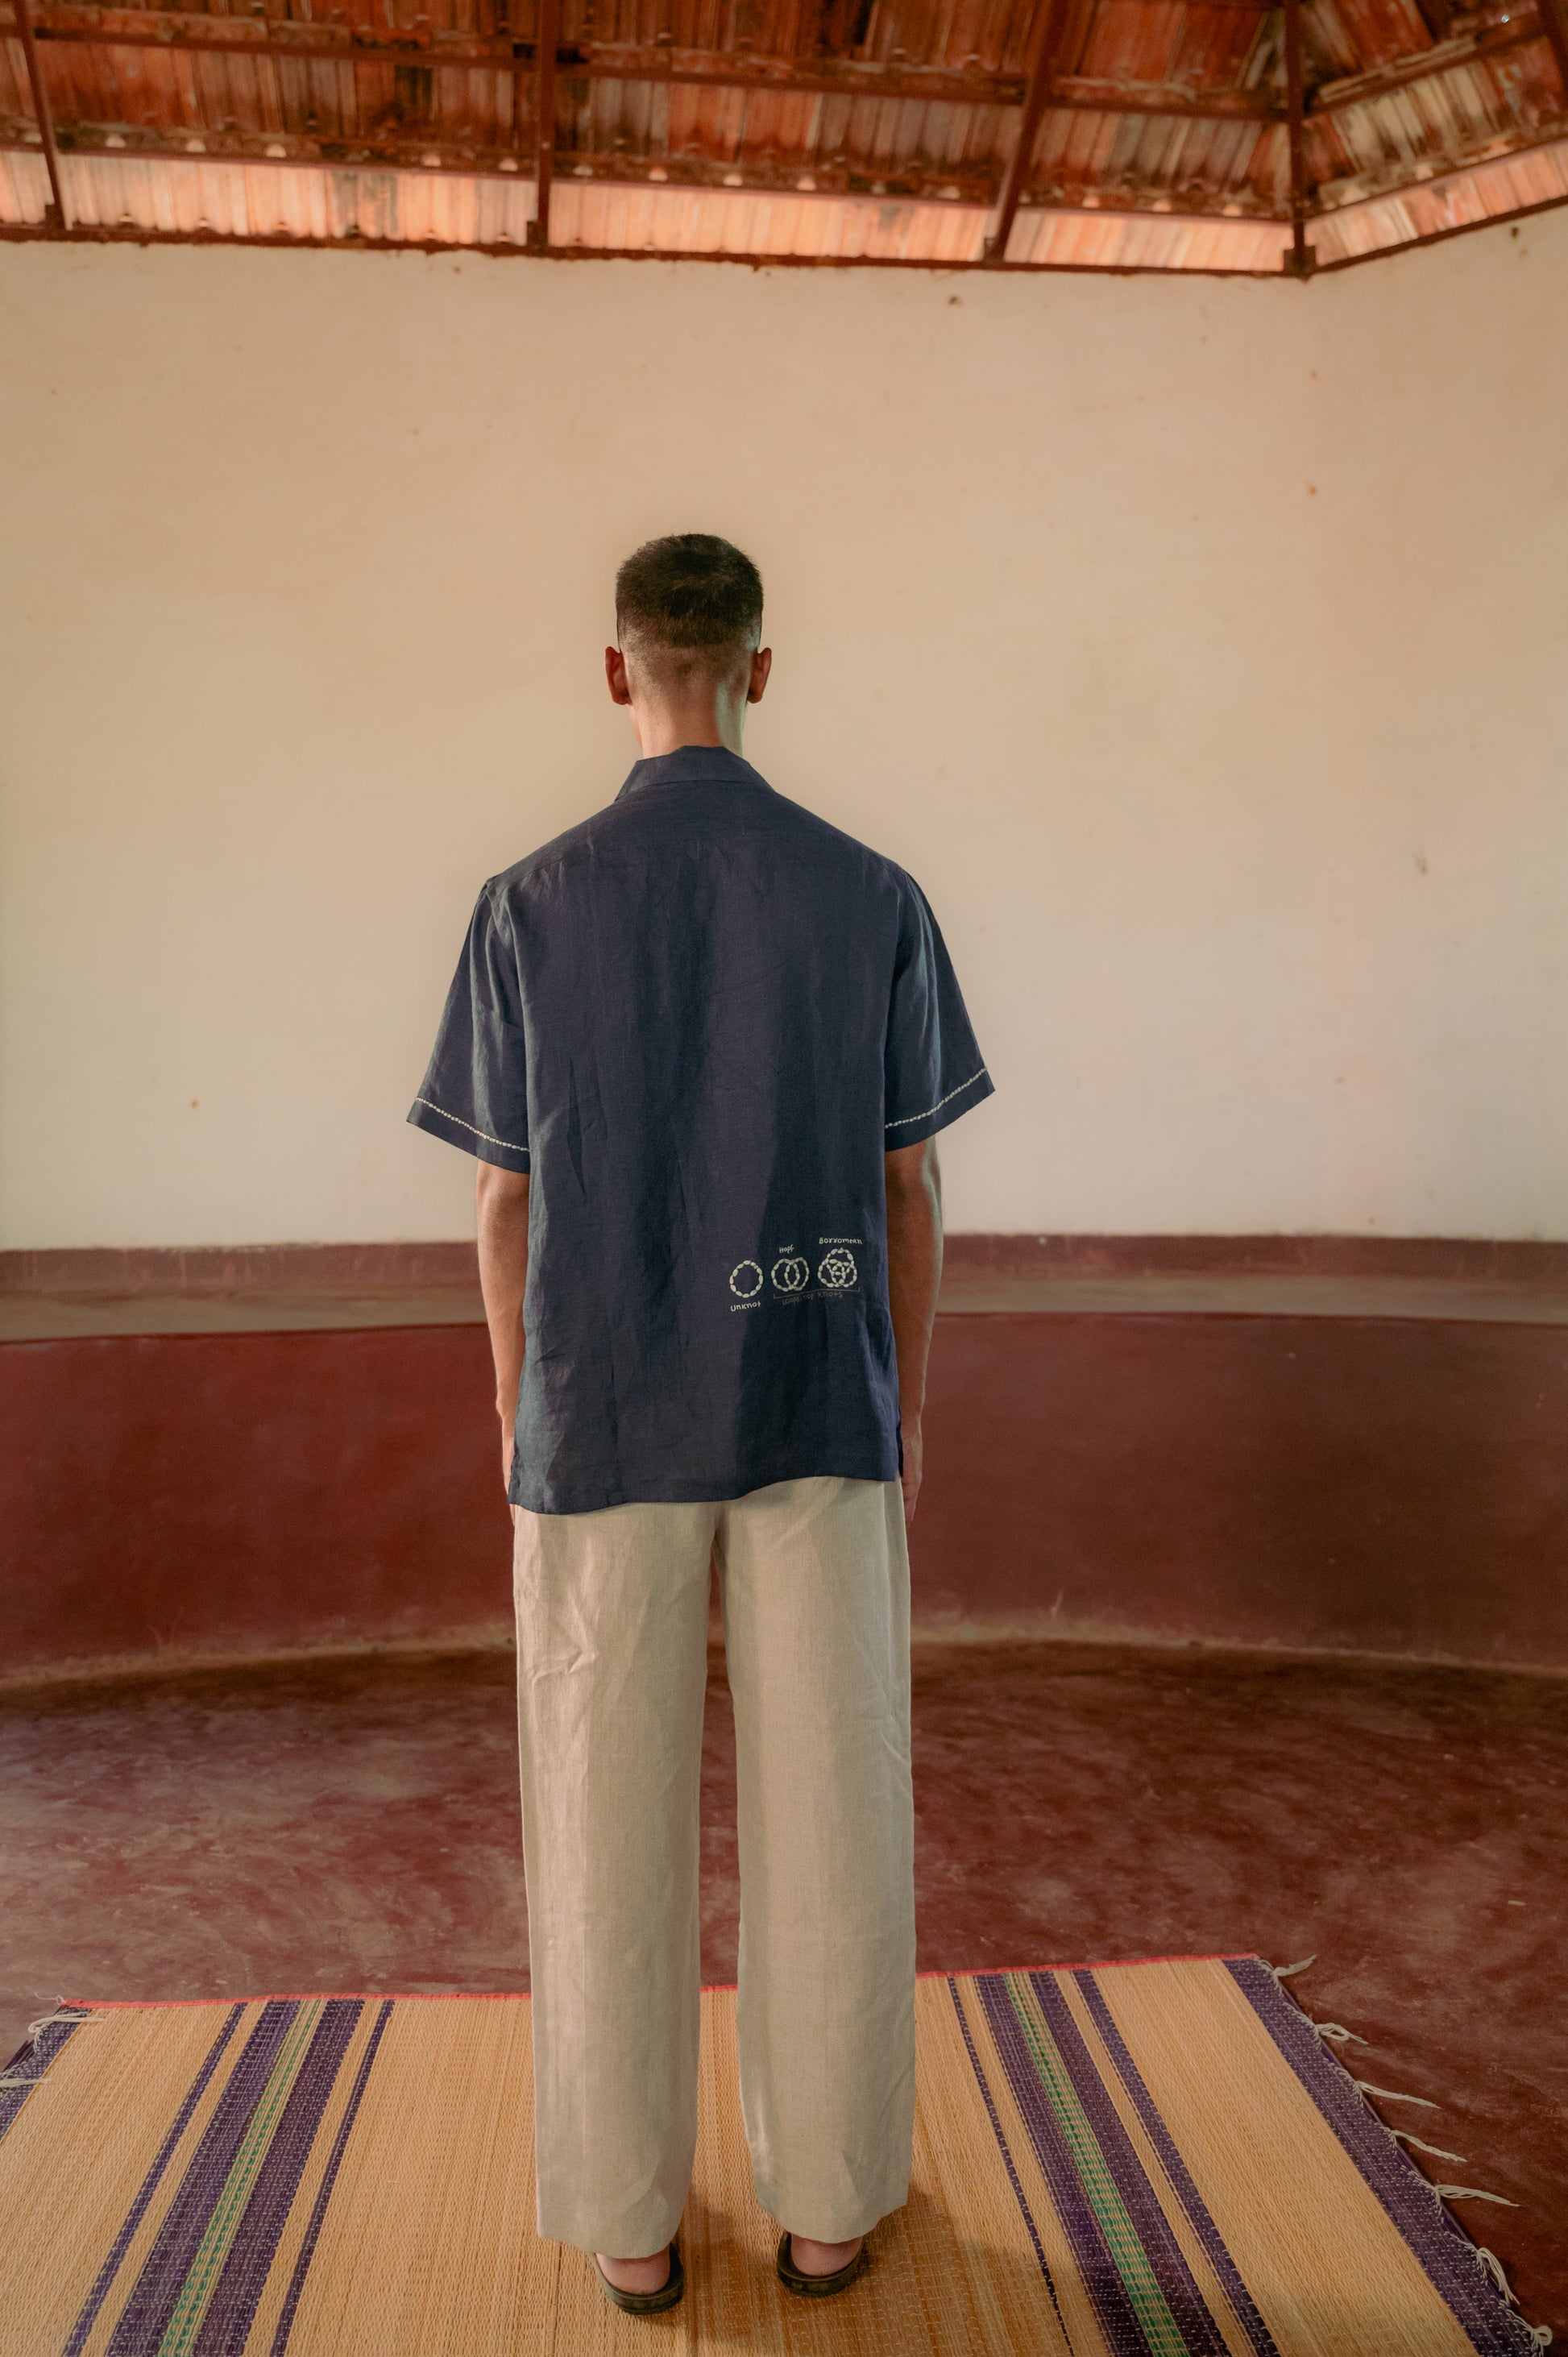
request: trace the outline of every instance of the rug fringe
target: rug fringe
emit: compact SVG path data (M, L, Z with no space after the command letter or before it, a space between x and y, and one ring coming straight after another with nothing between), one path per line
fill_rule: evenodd
M1417 2104L1425 2108L1442 2108L1430 2099L1383 2090L1353 2077L1337 2053L1327 2057L1361 2097L1364 2106L1391 2140L1449 2161L1460 2161L1465 2158L1435 2147L1383 2120L1369 2098ZM1293 1992L1287 1992L1306 2025L1322 2042L1333 2047L1354 2043L1368 2045L1369 2041L1338 2023L1318 2022L1306 2013ZM1497 2256L1476 2243L1455 2219L1484 2272L1487 2273L1508 2306L1517 2312L1519 2305ZM1520 2206L1508 2198L1479 2189L1427 2181L1438 2205L1471 2198L1514 2209ZM1554 2337L1552 2326L1530 2326L1520 2316L1519 2323L1537 2350L1552 2348ZM1278 1985L1316 1959L1310 1958L1301 1964L1281 1968L1265 1964Z
M1500 2262L1489 2249L1477 2244L1476 2254L1510 2309L1518 2310L1518 2301ZM1552 2347L1554 2338L1552 2328L1549 2326L1525 2327L1537 2348L1544 2350Z
M1362 2093L1386 2101L1395 2101L1413 2104L1425 2108L1440 2109L1438 2104L1430 2099L1422 2098L1410 2093L1385 2090L1365 2082L1356 2080L1352 2082Z
M26 2042L34 2046L41 2030L55 2024L68 2021L77 2026L94 2024L102 2018L87 2007L76 2008L67 1999L57 1999L56 2009L27 2025Z
M96 2025L104 2018L87 2010L78 2011L69 2009L67 2000L57 2000L56 2010L28 2024L22 2043L0 2074L0 2091L20 2089L31 2091L45 2083L43 2071L32 2075L17 2072L16 2066L36 2056L42 2033L51 2026L69 2024L74 2028ZM53 2057L44 2058L45 2068Z
M1397 2140L1431 2156L1464 2165L1468 2158L1428 2144L1408 2132L1392 2126L1386 2131Z

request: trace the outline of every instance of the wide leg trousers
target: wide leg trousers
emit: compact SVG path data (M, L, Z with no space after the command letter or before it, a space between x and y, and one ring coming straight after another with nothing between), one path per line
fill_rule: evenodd
M675 2233L688 2192L696 2139L700 1973L699 1794L711 1557L717 1551L736 1738L741 1922L737 2023L742 2105L759 2201L785 2227L817 2240L849 2240L907 2199L912 2136L914 1943L908 1562L899 1485L818 1478L779 1483L729 1502L636 1504L565 1517L514 1513L522 1806L532 1993L539 2232L616 2257L656 2253Z

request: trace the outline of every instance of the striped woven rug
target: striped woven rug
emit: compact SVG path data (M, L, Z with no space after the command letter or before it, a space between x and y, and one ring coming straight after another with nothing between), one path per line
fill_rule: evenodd
M1517 2357L1535 2343L1493 2287L1477 2252L1263 1964L1242 1957L923 1979L918 1987L918 2079L914 2181L908 2207L875 2230L872 2270L848 2296L819 2306L783 2295L771 2272L775 2226L756 2206L736 2097L733 1996L704 1995L701 2132L695 2181L682 2234L690 2283L684 2304L662 2319L624 2319L600 2298L588 2258L533 2233L529 2013L526 1998L326 1996L73 2009L44 2029L0 2084L0 2349L9 2357L572 2357L626 2350L798 2352L815 2357L989 2357L1024 2351L1081 2357Z

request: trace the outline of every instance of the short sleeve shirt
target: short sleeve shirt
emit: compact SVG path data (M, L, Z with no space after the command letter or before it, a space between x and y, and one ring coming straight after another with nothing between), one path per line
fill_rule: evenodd
M892 1480L901 1469L896 1356L888 1302L885 1152L928 1138L993 1092L945 948L925 897L903 870L773 791L746 761L722 748L693 748L636 764L615 803L488 883L479 896L411 1122L488 1162L531 1175L524 1367L519 1395L510 1501L538 1513L579 1513L630 1501L717 1501L806 1475Z

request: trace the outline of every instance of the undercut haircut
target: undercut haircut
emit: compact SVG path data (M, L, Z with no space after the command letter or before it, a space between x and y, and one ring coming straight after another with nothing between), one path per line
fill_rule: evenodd
M763 608L763 584L757 565L734 544L711 534L683 533L646 543L620 565L616 581L617 627L621 648L660 684L673 684L698 671L716 678L726 675L759 641Z

